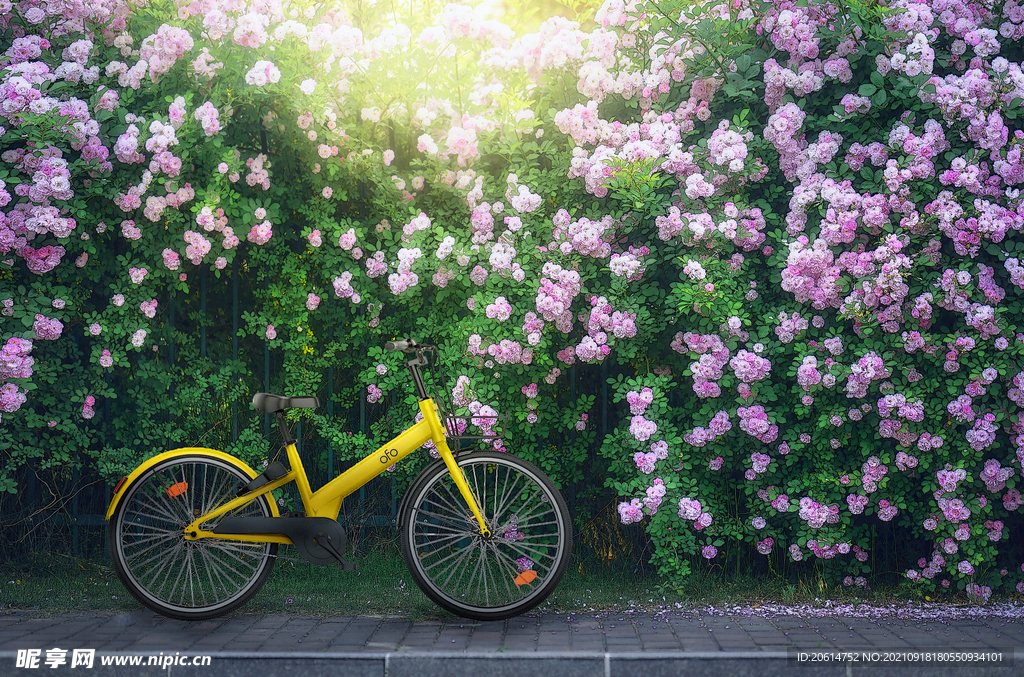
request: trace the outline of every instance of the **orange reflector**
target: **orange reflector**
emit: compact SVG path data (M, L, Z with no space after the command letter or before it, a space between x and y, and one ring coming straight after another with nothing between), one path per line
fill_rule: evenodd
M518 587L524 584L528 584L534 580L537 576L537 572L533 570L526 570L517 576L514 581Z
M166 493L171 498L175 498L180 496L186 492L188 488L187 482L181 481L167 488Z

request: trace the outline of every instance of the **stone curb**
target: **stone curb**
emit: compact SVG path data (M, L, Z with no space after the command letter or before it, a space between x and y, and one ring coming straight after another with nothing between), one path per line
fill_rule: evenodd
M793 672L830 677L879 674L907 677L978 675L1024 675L1020 667L997 668L916 666L901 665L880 670L878 665L834 665L792 666L788 652L520 652L485 653L431 652L341 652L330 654L319 652L225 652L202 654L198 652L175 652L181 656L211 656L211 665L202 667L184 666L104 666L99 664L99 656L163 655L151 652L98 652L96 665L86 673L103 676L210 675L229 677L332 677L341 674L345 677L467 677L486 674L490 677L521 677L525 675L555 675L567 677L660 677L730 675L741 677L793 677ZM16 651L0 651L0 665L14 660ZM48 673L77 674L64 666L57 669L43 668ZM15 669L10 675L33 674L29 669Z

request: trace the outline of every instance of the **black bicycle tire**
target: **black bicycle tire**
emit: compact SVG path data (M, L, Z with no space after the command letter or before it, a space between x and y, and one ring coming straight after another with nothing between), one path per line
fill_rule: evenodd
M414 514L418 500L429 486L448 476L447 468L441 460L426 466L414 480L402 504L398 520L402 553L413 580L429 599L439 606L456 615L476 620L487 621L502 620L520 615L537 606L552 593L560 581L571 559L573 538L571 517L566 503L556 485L537 466L511 454L491 451L479 451L460 455L456 459L460 467L492 460L497 463L520 467L538 480L545 493L553 499L551 503L561 522L559 533L562 544L555 563L542 586L533 593L515 603L493 608L476 605L467 605L438 590L420 570L419 560L415 553Z
M278 544L272 544L264 558L266 560L254 583L250 584L244 594L224 605L208 611L187 612L167 607L153 601L149 596L142 592L124 566L116 546L119 538L119 526L134 489L142 482L153 477L157 472L171 464L184 462L190 459L199 459L207 461L217 461L221 467L236 472L239 479L250 479L241 468L210 455L199 453L190 454L168 459L151 467L127 486L115 511L108 523L107 533L108 541L108 550L113 568L122 584L131 595L145 607L164 616L178 620L199 621L219 617L232 612L246 603L263 587L273 568L277 557ZM272 515L266 494L254 500L261 503L266 516Z

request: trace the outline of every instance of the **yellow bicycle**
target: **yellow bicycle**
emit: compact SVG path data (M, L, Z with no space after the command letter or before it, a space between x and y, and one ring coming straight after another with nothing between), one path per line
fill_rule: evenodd
M408 339L386 343L386 348L415 356L408 363L423 419L319 489L312 491L283 412L289 408L317 408L317 397L284 397L261 392L252 399L257 410L276 416L290 468L275 460L260 474L230 454L206 448L184 448L166 452L146 461L117 485L107 513L110 555L120 580L139 602L160 614L178 619L202 620L228 613L248 601L266 581L282 543L294 545L304 560L323 565L339 563L344 571L356 568L343 558L348 536L337 520L343 499L430 441L441 457L419 473L401 502L397 517L402 552L415 582L433 602L457 615L480 620L498 620L521 614L544 600L557 585L567 565L572 547L571 521L565 501L552 481L534 465L510 454L496 451L453 452L447 440L459 437L458 419L444 412L427 393L420 368L430 365L429 354L437 355L437 348ZM305 516L281 517L270 492L295 481ZM470 417L471 424L480 425L480 417Z

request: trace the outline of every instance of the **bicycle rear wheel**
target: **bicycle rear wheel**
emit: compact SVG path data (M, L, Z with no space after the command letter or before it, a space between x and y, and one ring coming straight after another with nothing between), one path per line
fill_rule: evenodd
M540 603L555 589L569 561L572 548L571 520L564 500L553 482L535 466L508 453L481 451L460 456L458 463L492 534L488 537L480 536L477 523L442 461L428 466L414 482L400 516L400 538L404 557L415 582L433 602L457 615L478 620L499 620L522 614Z
M157 464L141 475L128 486L108 526L108 543L114 568L125 587L143 605L165 616L185 620L201 620L223 615L243 604L263 585L273 565L278 548L277 544L225 540L206 538L194 541L184 540L184 529L195 518L234 498L238 489L252 479L240 468L217 457L188 453ZM233 517L272 517L272 511L266 494L225 515ZM200 526L210 530L220 521L220 517Z

